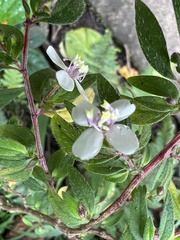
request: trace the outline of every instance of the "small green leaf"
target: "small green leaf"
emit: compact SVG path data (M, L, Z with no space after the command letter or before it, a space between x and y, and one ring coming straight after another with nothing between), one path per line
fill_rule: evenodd
M133 235L131 233L128 227L125 232L123 234L121 238L121 240L135 240Z
M174 227L174 218L173 205L171 196L169 192L168 191L165 202L163 211L161 217L159 230L159 234L160 240L169 240L169 239L172 234Z
M176 68L177 72L180 73L180 53L178 53L174 52L171 57L171 61L177 65Z
M153 96L144 96L142 97L137 97L133 99L133 102L136 106L136 103L138 103L143 106L149 109L154 110L160 112L170 112L174 110L175 108L175 106L168 104L166 100L164 98Z
M78 214L79 205L74 198L65 193L63 195L64 199L60 198L60 196L51 189L48 189L48 197L53 209L55 213L60 219L61 221L69 227L76 227L84 222L87 222L87 220L80 217Z
M143 240L143 236L145 228L148 215L147 209L146 198L146 192L145 187L138 187L137 189L133 191L133 203L131 204L130 213L130 230L135 240L139 240L141 239Z
M121 210L119 211L118 211L111 215L111 216L104 220L102 224L104 225L102 226L106 226L104 227L110 228L117 224L118 222L122 217L124 213L124 212L125 211Z
M115 101L120 99L120 97L116 90L114 88L103 76L99 74L98 77L97 81L97 85L99 96L102 103L105 100L110 103L114 102Z
M34 98L38 103L42 104L43 101L46 101L48 94L57 84L55 75L55 71L52 69L47 68L38 71L34 73L30 76L30 81L32 92Z
M106 181L121 183L125 181L129 175L129 171L125 170L122 170L122 171L112 176L105 177L105 179Z
M54 116L51 121L51 126L52 132L55 138L58 143L62 148L64 151L71 155L72 153L72 146L79 135L75 127L74 127L58 115L54 115Z
M62 178L66 176L67 172L68 165L73 165L74 159L68 155L61 149L52 154L48 160L48 168L53 178L57 180L57 179Z
M24 91L24 88L16 88L12 89L0 89L0 108L2 108L9 104L11 101Z
M168 189L170 193L173 203L174 209L174 215L175 219L180 220L180 198L179 193L174 183L171 181Z
M47 177L42 168L38 166L35 166L33 170L33 173L32 174L34 177L35 178L43 182L43 183L47 183Z
M92 189L89 184L79 172L73 167L69 165L68 168L68 174L71 187L75 197L83 207L85 207L87 213L91 215L94 213L95 201L95 197L93 192Z
M6 125L0 126L0 136L3 137L11 139L16 141L20 143L28 148L34 148L36 145L35 139L34 135L31 130L25 127L21 126L14 125L8 124Z
M10 66L9 65L13 63L13 61L12 57L11 57L8 55L2 52L0 52L0 69L7 69L12 67Z
M140 166L142 167L148 164L151 159L152 159L151 155L150 146L148 145L146 145L144 149L143 148L142 157L140 161Z
M171 70L169 57L168 54L167 50L166 43L162 30L158 22L153 14L147 6L140 0L136 0L135 6L136 18L136 29L140 44L143 51L146 57L146 58L152 67L161 74L166 77L174 80L174 76Z
M6 53L14 58L18 57L21 51L22 51L23 45L23 40L24 38L22 32L16 28L13 27L8 25L2 24L0 24L0 37L1 35L0 41L3 46L6 50ZM1 39L2 37L2 41Z
M149 217L146 222L145 228L144 232L143 239L150 240L154 240L154 238L155 228L151 217Z
M134 86L135 87L139 88L139 89L152 94L165 97L169 97L177 99L179 98L179 94L178 90L174 84L170 81L164 78L156 76L134 76L136 77L132 77L128 78L128 82Z
M139 126L138 132L138 134L139 146L140 144L139 149L140 149L144 148L148 143L151 137L151 125L143 125Z
M74 22L80 18L84 11L85 5L83 0L75 0L77 1L71 0L68 0L64 1L57 1L55 6L51 13L50 17L44 18L40 20L43 21L54 24L66 24L66 25Z
M172 0L173 5L176 18L177 25L179 33L180 35L180 1L178 0Z

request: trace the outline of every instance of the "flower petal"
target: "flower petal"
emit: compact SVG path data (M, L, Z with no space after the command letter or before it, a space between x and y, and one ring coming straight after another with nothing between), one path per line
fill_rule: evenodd
M87 118L86 111L89 111L93 109L93 119L97 117L98 114L100 114L100 112L98 108L86 101L82 101L78 103L77 106L72 109L72 117L75 122L79 125L83 126L87 126L89 125L88 122Z
M129 117L135 110L135 108L136 108L134 104L131 104L129 100L123 99L121 99L116 101L112 103L111 102L111 106L115 109L117 109L118 113L118 115L119 115L117 120L115 121L120 121L125 119Z
M46 51L51 60L58 66L64 70L68 69L67 68L66 66L58 55L54 48L51 46L49 46Z
M74 88L74 81L69 75L66 71L62 70L56 72L56 77L60 86L65 90L68 91L72 91Z
M76 86L79 92L83 97L86 101L90 101L89 100L87 96L86 93L78 81L79 80L74 79Z
M99 132L93 128L89 128L81 134L77 140L75 142L72 147L72 151L75 156L80 158L82 160L88 160L92 158L97 155L100 150L102 146L103 140L103 134L100 132Z
M127 126L120 124L114 124L106 134L106 138L110 145L112 145L115 150L121 153L128 155L132 154L138 149L139 145L138 139L137 138L134 132Z

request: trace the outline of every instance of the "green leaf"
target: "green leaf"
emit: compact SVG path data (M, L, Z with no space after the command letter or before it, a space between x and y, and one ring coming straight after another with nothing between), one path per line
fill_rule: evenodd
M114 227L114 224L115 226L122 217L123 217L124 211L120 210L121 211L118 211L114 213L109 217L104 220L102 224L104 226L108 228Z
M168 193L166 197L166 198L163 211L161 217L159 230L159 234L160 240L169 240L172 233L174 229L174 220L173 205L171 197L169 193Z
M11 101L24 91L24 88L16 88L12 89L0 89L0 108L2 108L9 104Z
M48 32L44 31L44 29L43 29L41 25L41 27L36 25L36 26L31 27L30 31L29 42L29 47L32 48L36 48L40 46L46 41L47 35Z
M103 103L104 99L105 100L110 103L114 102L115 101L120 99L120 97L116 90L114 88L103 76L99 74L98 76L97 83L98 92L101 102Z
M14 140L5 138L4 137L0 137L0 155L7 156L16 156L25 155L27 154L27 150L26 150L25 146L18 142Z
M0 83L1 83L3 87L6 87L10 89L15 88L19 88L24 86L23 83L23 77L21 73L16 70L12 69L5 69L3 75L2 79L0 79ZM16 65L14 64L12 65L8 66L10 67L16 67Z
M6 168L10 168L19 167L23 165L24 165L25 161L28 161L27 157L24 155L15 156L11 156L1 155L0 153L0 166L2 166Z
M22 32L16 28L13 27L8 25L0 24L0 41L3 46L4 49L6 49L6 53L16 59L21 52L23 47L23 42L24 38Z
M47 182L47 177L42 168L38 166L35 166L33 170L32 176L33 174L34 178L39 180L46 184Z
M176 106L168 104L166 100L164 98L153 96L144 96L142 97L137 97L133 99L133 102L136 106L136 103L138 103L143 106L151 110L154 110L160 112L170 112L174 110Z
M81 224L88 221L86 219L82 218L78 215L79 205L75 199L70 196L67 193L63 193L63 199L61 199L59 195L54 192L54 190L50 189L48 189L48 197L53 209L55 213L60 219L61 221L69 227L76 227Z
M58 115L54 115L51 121L51 129L54 136L59 145L60 145L65 152L71 155L72 153L72 146L79 135L75 127L74 127Z
M143 239L150 240L154 240L154 238L155 228L151 217L149 217L146 222L145 228L144 232Z
M85 207L87 213L91 215L94 213L95 207L95 197L92 189L89 184L79 172L73 167L69 165L68 168L68 174L71 187L75 197L83 207Z
M180 220L180 198L178 190L173 182L171 181L168 189L171 196L174 208L174 215L175 219Z
M50 16L51 17L44 18L40 20L43 21L54 24L64 24L66 25L74 22L78 20L82 15L84 11L85 5L83 0L79 0L73 1L75 0L70 0L62 1L58 0Z
M13 63L13 58L6 54L7 53L0 52L0 69L7 69L12 67L9 65Z
M143 236L145 228L148 215L147 211L146 196L146 192L145 187L138 187L137 189L133 191L133 203L131 204L130 211L130 221L129 225L130 229L131 232L134 237L134 239L138 240L143 239Z
M167 112L162 112L154 111L139 104L136 104L136 110L130 117L132 123L134 124L141 125L145 125L155 123L163 119L170 114Z
M115 182L121 183L125 181L129 175L129 171L125 170L122 170L122 171L112 176L109 176L105 177L106 182L107 181L114 182L117 183Z
M139 149L140 149L144 148L148 143L151 137L151 125L143 125L139 126L138 132L138 134L139 146L140 144Z
M66 176L67 172L68 165L73 165L74 161L74 159L68 155L61 149L52 154L48 160L48 168L53 178L56 180L60 178L62 178Z
M123 234L121 238L121 240L135 240L133 235L131 233L128 227L125 232Z
M21 0L17 0L5 1L2 0L0 3L1 14L0 15L0 23L2 23L6 21L10 25L16 25L25 21L25 14L24 9L22 5L22 1Z
M38 183L39 182L35 180L35 179L31 177L29 178L25 181L23 181L23 184L31 190L34 191L41 191L46 190Z
M142 167L148 164L151 159L152 159L151 155L150 146L148 145L147 144L143 150L142 155L142 157L139 163L141 167Z
M178 30L180 35L180 2L177 0L172 0L173 5L176 19Z
M164 78L156 76L134 76L136 77L132 77L128 78L128 82L134 86L146 92L156 95L165 97L169 97L177 99L179 98L179 94L178 90L174 84L170 81Z
M39 53L40 52L34 49L29 49L28 54L28 62L27 66L29 75L31 75L37 71L43 69L48 68L49 66L49 64L44 55Z
M35 139L34 135L31 130L25 127L21 126L14 125L8 124L7 125L1 126L0 127L0 136L3 137L11 139L16 141L20 143L28 148L34 148L36 145Z
M146 57L146 58L152 67L161 74L166 77L174 80L174 76L171 70L169 57L168 54L167 50L166 43L162 30L158 22L153 14L147 6L140 0L136 0L135 8L136 16L136 29L140 44L143 51Z
M176 68L177 72L180 73L180 54L175 52L174 52L171 57L171 61L177 65Z
M102 175L107 176L114 176L114 174L119 174L124 173L126 165L124 164L120 158L121 157L116 156L115 157L107 158L106 157L106 161L101 163L101 161L97 162L100 164L94 163L87 163L85 164L85 168L89 171Z
M25 166L16 167L14 168L10 168L4 169L0 171L0 180L3 181L14 181L19 182L26 181L29 177L31 174L33 169L32 168L25 165Z
M46 99L48 96L48 95L54 88L57 84L54 70L49 68L48 68L37 71L30 76L30 81L32 92L34 98L38 103L42 104L43 101L46 101Z

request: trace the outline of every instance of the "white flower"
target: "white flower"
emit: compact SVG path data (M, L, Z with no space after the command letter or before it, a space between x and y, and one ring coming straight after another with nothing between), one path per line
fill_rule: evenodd
M81 86L79 82L82 82L86 75L88 71L88 66L84 64L84 61L81 61L79 56L77 54L76 57L73 59L72 59L70 64L69 67L67 67L58 55L55 50L52 46L49 46L46 51L51 60L58 66L64 70L60 70L56 72L56 77L58 82L63 89L67 91L73 91L75 83L77 88L80 93L84 98L84 99L88 101L88 99L84 90Z
M72 117L75 122L82 126L92 127L84 131L78 138L75 142L72 147L72 151L74 155L78 157L82 160L88 160L92 158L97 155L100 150L102 146L104 137L105 137L109 144L117 151L124 154L129 155L134 153L138 149L139 145L138 139L135 134L128 126L121 124L114 124L118 121L124 120L130 116L135 110L135 105L130 103L129 100L122 99L116 101L111 104L105 101L102 106L105 110L101 112L98 108L86 101L79 102L77 106L73 108L72 113Z

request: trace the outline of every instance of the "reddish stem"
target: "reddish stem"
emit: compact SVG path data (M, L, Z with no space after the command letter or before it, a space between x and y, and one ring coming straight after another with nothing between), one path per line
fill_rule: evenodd
M27 70L28 49L28 41L29 37L30 27L32 23L31 19L27 19L25 29L24 44L22 56L22 64L21 71L23 75L24 82L26 93L27 98L30 110L33 128L36 141L37 150L38 156L38 158L43 169L46 174L49 174L49 172L44 155L41 142L39 129L38 122L39 109L36 110L34 102L30 85L29 78ZM49 185L53 188L53 183L49 181Z

